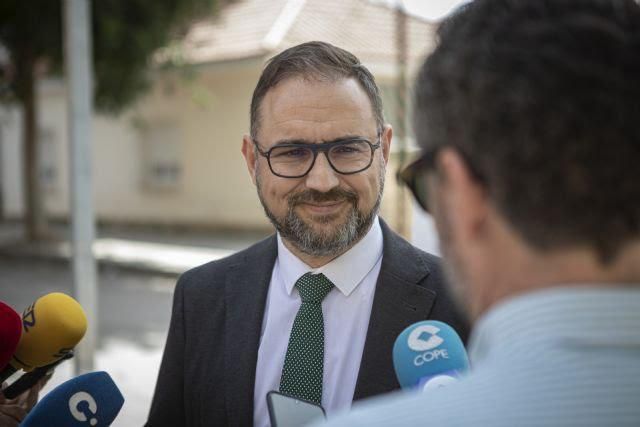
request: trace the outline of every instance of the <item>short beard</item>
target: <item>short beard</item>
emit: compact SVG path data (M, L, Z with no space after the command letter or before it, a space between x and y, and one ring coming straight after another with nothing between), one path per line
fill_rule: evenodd
M355 192L339 188L335 188L325 193L310 189L289 196L287 201L288 211L284 218L278 218L269 208L262 195L261 181L258 174L257 184L258 194L265 213L280 235L301 252L311 256L318 257L338 256L344 253L364 237L369 230L379 210L384 187L384 166L380 173L378 196L374 205L368 212L361 212L358 208L359 197ZM319 233L313 230L313 226L307 223L295 213L295 207L303 203L316 203L337 202L346 201L351 205L345 221L332 229L332 233ZM336 217L332 215L318 216L317 221L326 224Z

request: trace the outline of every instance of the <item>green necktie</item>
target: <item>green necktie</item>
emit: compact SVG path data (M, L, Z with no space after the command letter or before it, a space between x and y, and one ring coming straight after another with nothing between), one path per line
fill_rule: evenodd
M320 404L322 395L323 368L324 354L324 324L321 303L334 286L323 274L314 275L308 273L299 278L295 285L300 294L302 302L293 324L284 363L280 385L281 392Z

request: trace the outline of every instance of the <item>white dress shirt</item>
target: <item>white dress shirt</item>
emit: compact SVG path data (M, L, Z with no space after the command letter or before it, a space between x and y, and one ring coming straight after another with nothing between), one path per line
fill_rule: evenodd
M307 272L322 273L336 286L322 302L325 338L322 405L328 414L351 407L371 312L375 288L381 265L383 246L382 231L377 217L371 228L361 241L344 254L318 269L311 268L289 251L278 234L278 254L273 270L268 293L263 321L257 361L254 395L254 425L261 427L270 425L266 399L266 394L270 391L279 389L281 375L293 322L301 304L299 293L294 287L297 280Z

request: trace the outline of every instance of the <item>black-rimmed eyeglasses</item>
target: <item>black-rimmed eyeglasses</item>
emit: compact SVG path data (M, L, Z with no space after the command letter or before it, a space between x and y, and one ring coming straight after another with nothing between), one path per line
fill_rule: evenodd
M257 140L253 140L258 152L267 159L271 172L278 177L289 178L300 178L308 174L314 165L319 152L323 152L333 170L338 173L348 175L361 172L369 168L372 164L375 151L380 147L380 133L377 142L373 144L365 138L351 138L316 144L308 143L284 143L276 145L266 151L261 150Z

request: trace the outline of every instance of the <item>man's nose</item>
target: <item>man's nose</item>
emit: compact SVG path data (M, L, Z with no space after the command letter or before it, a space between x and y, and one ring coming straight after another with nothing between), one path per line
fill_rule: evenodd
M318 153L314 165L307 175L305 184L309 188L322 192L327 192L339 185L339 180L336 173L329 163L324 153Z

